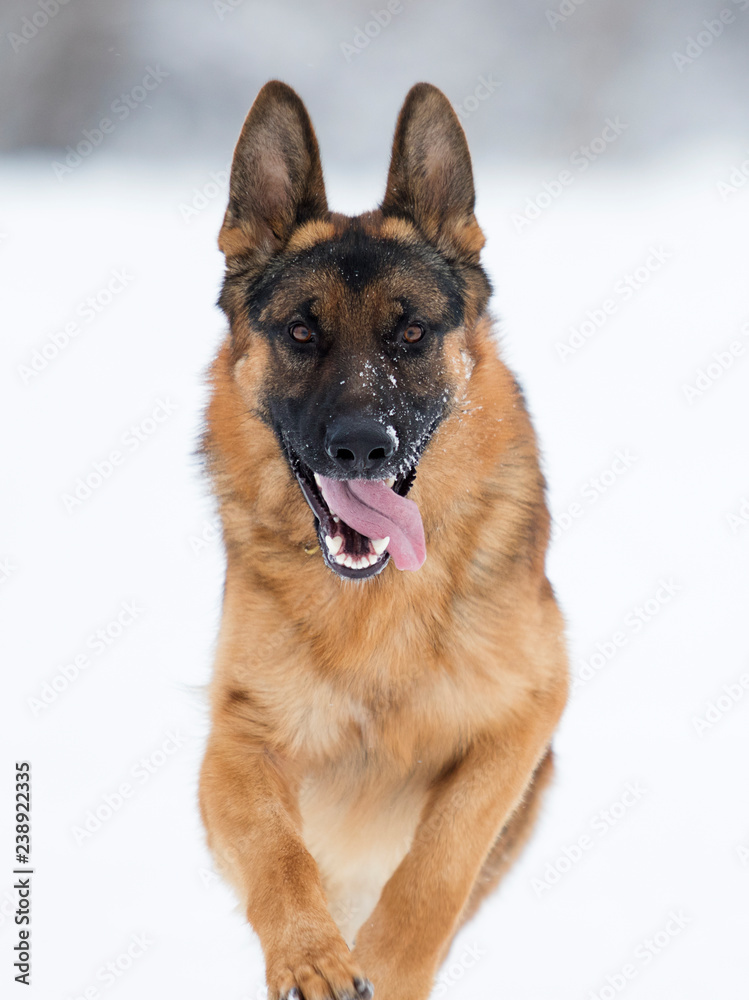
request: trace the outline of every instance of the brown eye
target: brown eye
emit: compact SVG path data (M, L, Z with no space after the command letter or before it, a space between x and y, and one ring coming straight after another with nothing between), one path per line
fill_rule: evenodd
M410 324L405 330L403 334L403 338L405 342L411 344L416 343L422 339L424 335L424 328L419 324Z
M304 324L296 323L291 326L289 331L292 338L299 343L307 343L312 339L313 335L309 329Z

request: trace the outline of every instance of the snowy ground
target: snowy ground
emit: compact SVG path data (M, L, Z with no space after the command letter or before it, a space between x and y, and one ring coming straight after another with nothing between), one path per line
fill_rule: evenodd
M545 1000L738 997L745 990L749 873L749 801L747 797L747 556L749 549L749 475L746 440L749 363L749 185L730 196L717 187L747 155L740 146L714 146L631 172L580 171L533 223L520 227L512 219L557 176L559 165L509 172L478 166L479 218L488 236L486 263L495 281L506 357L521 376L542 441L556 533L548 570L568 619L573 674L579 682L557 737L558 777L532 844L504 886L458 939L434 996ZM260 1000L264 995L261 955L229 892L214 875L196 810L196 779L206 727L205 693L219 611L223 564L211 505L192 454L200 424L203 372L222 334L222 318L214 306L222 267L215 241L224 201L204 166L176 174L97 160L56 181L46 161L0 169L4 347L0 384L6 478L0 546L4 694L0 724L9 737L2 774L0 928L4 983L11 975L13 877L9 827L13 759L29 759L33 768L33 987L24 993L40 1000L110 997ZM378 200L384 178L345 180L330 175L327 182L334 207L358 212ZM563 360L559 349L590 311L601 325ZM78 504L68 498L97 465L102 484ZM204 190L206 205L185 221L196 188Z

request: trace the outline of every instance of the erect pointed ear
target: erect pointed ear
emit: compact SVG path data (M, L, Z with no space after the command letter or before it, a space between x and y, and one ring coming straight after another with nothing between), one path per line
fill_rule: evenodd
M484 238L474 216L475 196L470 156L464 132L448 100L440 90L428 83L418 83L409 91L399 116L396 128L386 191L380 210L386 215L404 216L413 221L427 239L439 246L447 256L477 262Z
M271 253L283 246L295 226L308 220L327 216L328 212L318 145L309 116L303 103L295 91L281 81L271 81L261 89L246 119L234 153L230 182L229 203L219 237L219 248L228 256L255 251Z

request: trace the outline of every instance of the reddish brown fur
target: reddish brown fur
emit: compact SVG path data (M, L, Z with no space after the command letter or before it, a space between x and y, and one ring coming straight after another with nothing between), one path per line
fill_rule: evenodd
M318 554L314 520L274 433L257 413L269 367L268 344L252 332L234 300L233 331L213 364L206 451L223 522L227 556L226 590L212 692L213 726L201 777L201 804L213 851L234 885L264 948L272 1000L296 986L307 1000L354 996L353 977L367 976L379 1000L424 1000L456 929L493 885L527 833L535 813L533 774L544 759L566 698L567 674L562 621L543 567L550 528L534 433L515 380L498 357L489 322L469 284L465 322L445 338L444 365L453 403L420 461L411 496L421 510L429 557L419 572L401 573L393 565L364 583L340 580ZM271 204L272 225L229 212L221 237L229 274L260 268L274 244L291 239L299 248L329 238L349 221L330 214L296 223ZM398 200L387 194L382 210L360 218L368 232L408 240L430 239L446 255L477 260L483 238L471 211L438 216L433 195L422 192L417 222L388 215ZM420 84L407 99L397 130L389 192L412 167L411 160L444 118L446 101L435 89ZM273 101L298 109L283 84L269 84L249 115L272 125ZM448 129L442 184L466 172ZM313 162L312 193L296 178L306 200L324 203ZM418 143L408 132L408 121L418 121Z

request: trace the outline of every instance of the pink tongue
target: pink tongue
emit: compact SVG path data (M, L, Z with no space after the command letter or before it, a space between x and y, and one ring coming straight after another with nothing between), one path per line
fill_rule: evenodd
M320 484L323 496L330 510L352 528L370 539L377 539L389 536L388 550L398 570L418 570L425 562L426 552L423 524L416 502L397 494L382 481L360 480L341 481L320 477Z

